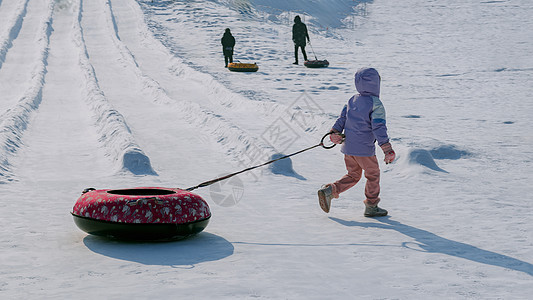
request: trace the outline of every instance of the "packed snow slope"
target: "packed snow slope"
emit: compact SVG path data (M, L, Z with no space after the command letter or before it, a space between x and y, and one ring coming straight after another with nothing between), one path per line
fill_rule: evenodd
M261 0L163 1L139 0L0 0L0 296L6 299L121 299L142 298L248 299L528 299L533 292L533 227L532 180L533 46L533 4L530 0L464 1L369 0L293 1ZM354 91L353 76L357 68L373 66L382 74L381 98L387 111L387 124L398 161L382 166L381 206L390 211L388 218L363 218L364 180L334 200L329 215L320 210L315 192L324 184L334 181L346 173L339 147L329 150L318 148L194 191L210 204L213 216L205 231L190 239L163 243L127 243L87 235L76 227L69 212L84 188L187 187L318 144ZM300 14L310 30L309 57L330 60L330 68L310 69L295 64L291 34L292 19ZM257 73L231 73L225 68L220 41L225 28L230 28L236 38L235 59L260 65Z

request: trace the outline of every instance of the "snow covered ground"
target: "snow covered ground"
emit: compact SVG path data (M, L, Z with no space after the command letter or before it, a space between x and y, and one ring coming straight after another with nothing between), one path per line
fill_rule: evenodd
M264 0L161 1L155 0L0 0L0 297L4 299L100 298L109 299L178 298L209 299L528 299L533 292L533 191L532 182L533 110L533 19L533 5L529 0L465 1L368 0L292 1ZM330 214L321 212L315 190L345 174L340 151L317 148L280 162L195 191L209 202L213 215L205 231L190 239L166 243L126 243L86 235L76 227L69 212L84 188L124 188L144 186L186 187L269 160L273 155L286 154L317 144L353 92L353 73L362 66L376 67L382 75L382 100L387 110L389 133L399 159L391 165L382 164L382 206L390 211L388 218L363 218L364 181L334 200ZM309 25L312 47L307 47L308 56L331 61L328 69L310 69L292 64L291 23L297 13ZM258 73L232 73L223 67L220 39L228 26L237 40L235 58L243 62L258 62Z

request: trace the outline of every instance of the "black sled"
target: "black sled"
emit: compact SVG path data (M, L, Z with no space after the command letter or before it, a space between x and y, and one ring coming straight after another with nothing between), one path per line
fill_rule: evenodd
M315 60L308 60L304 62L304 66L310 68L324 68L329 66L329 62L326 60L318 60L315 53L313 48L310 42L309 41L309 46L310 44L314 57L315 55Z
M329 62L326 60L309 60L304 62L304 66L308 67L309 68L324 68L329 66Z

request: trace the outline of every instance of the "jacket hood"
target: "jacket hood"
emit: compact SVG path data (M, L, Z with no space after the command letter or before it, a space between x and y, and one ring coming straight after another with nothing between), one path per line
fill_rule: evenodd
M355 77L355 85L357 90L361 95L368 96L375 96L379 97L380 91L380 76L377 70L373 68L362 68L356 72Z
M294 23L302 23L300 16L297 15L294 19Z

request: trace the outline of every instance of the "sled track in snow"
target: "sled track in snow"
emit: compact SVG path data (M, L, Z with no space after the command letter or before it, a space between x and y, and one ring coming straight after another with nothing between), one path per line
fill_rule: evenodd
M22 26L24 16L26 15L28 2L30 0L24 0L26 1L19 2L14 14L9 15L9 21L5 25L5 31L0 33L0 70L4 61L9 48L11 47L13 41L19 33ZM0 5L5 5L1 1ZM8 18L7 13L4 17Z
M201 3L188 3L176 2L163 4L143 2L138 2L146 12L142 12L149 35L171 55L175 57L176 62L172 67L173 72L179 77L190 78L204 84L211 95L210 100L221 108L228 110L236 108L243 108L249 112L253 112L260 117L273 122L281 116L305 114L309 118L315 120L313 124L304 129L307 134L321 133L320 130L328 130L332 120L332 116L323 112L319 112L315 109L309 110L293 105L302 94L296 94L293 103L283 103L278 101L275 94L255 90L245 89L241 86L231 84L228 74L226 69L217 68L219 61L212 58L218 56L218 36L213 36L214 30L234 21L231 17L225 17L217 16L216 21L210 20L203 22L202 16L214 13L208 5L200 10ZM172 20L179 17L186 19L191 18L193 24L185 22L177 22L185 26L205 26L208 40L202 40L203 36L199 37L201 42L205 43L209 49L217 49L215 56L212 50L207 53L205 60L201 64L197 61L187 61L182 52L192 51L172 38L176 35L169 26L165 26L164 22L173 22ZM177 13L168 15L167 20L159 22L152 16L157 14L158 7L168 6ZM264 79L245 81L252 84L266 84L268 76L264 76ZM253 51L245 41L244 46L245 57ZM259 78L261 75L253 76Z
M112 34L112 39L124 62L132 68L142 84L144 90L154 97L152 99L155 103L169 106L183 119L187 120L202 132L208 132L214 140L220 144L237 160L253 145L260 145L266 153L274 154L275 150L257 139L252 137L243 130L220 115L205 107L191 101L177 100L170 97L159 83L144 73L140 68L134 56L128 48L121 40L118 31L118 27L113 11L113 7L109 0L106 3L106 16L108 29ZM209 92L214 101L231 102L233 98L243 97L230 91L208 75L193 70L186 66L184 62L174 57L153 35L148 29L145 23L142 23L140 30L145 43L158 45L172 61L171 71L178 77L186 77L202 84ZM138 5L134 4L136 12L142 19L143 15ZM255 103L253 108L258 109ZM236 104L232 102L230 106ZM247 101L243 100L241 104Z
M107 152L116 165L116 171L127 170L135 174L156 174L151 166L149 159L137 143L126 122L125 118L117 110L113 108L100 88L94 69L90 61L83 36L83 30L81 25L83 6L83 0L80 0L77 4L77 13L74 25L73 40L80 50L79 63L86 81L86 100L93 113L100 137L100 141L104 146Z
M99 135L99 140L114 165L115 172L128 171L134 174L155 174L151 167L149 159L140 148L136 142L123 116L110 105L100 88L87 54L80 22L82 14L82 1L76 3L77 11L73 16L73 40L79 50L79 65L85 80L82 85L85 89L85 100L93 116L95 126ZM38 113L38 109L42 99L42 93L46 78L50 38L53 33L53 19L55 4L55 0L49 0L46 5L47 9L45 13L39 13L43 16L35 41L39 54L35 62L26 62L33 65L30 82L25 84L26 88L24 94L0 116L0 183L3 183L16 180L9 158L16 155L17 150L23 146L23 137L34 113ZM11 26L6 37L1 41L0 56L0 63L4 62L8 51L21 30L29 1L23 1L16 8L16 13L10 22Z
M271 146L266 144L257 137L257 133L248 133L233 121L237 115L231 111L237 109L254 112L257 117L273 120L288 108L283 105L275 103L252 101L242 95L232 92L210 75L192 69L181 59L175 56L155 37L144 21L144 15L138 3L128 4L140 18L139 33L143 43L153 44L162 51L170 62L166 71L174 77L192 81L204 87L210 104L217 104L216 112L202 104L186 99L177 99L169 95L164 87L142 70L134 55L120 37L118 24L113 9L113 2L109 0L104 2L105 10L106 31L110 36L116 50L122 58L119 63L133 71L142 88L150 97L149 101L171 109L180 118L187 121L192 127L208 136L225 150L225 152L239 162L249 149L258 149L266 157L278 152ZM84 16L84 0L78 0L73 3L74 11L73 18L72 39L79 51L79 64L83 80L81 86L88 109L93 118L100 143L113 164L115 172L125 171L140 175L157 174L153 169L148 156L139 145L123 114L112 105L101 87L87 48L82 20ZM45 81L48 51L52 27L55 1L49 1L46 16L41 22L37 44L39 48L39 57L32 72L32 78L28 89L15 106L3 113L0 125L0 181L15 181L9 160L23 144L23 135L31 119L32 112L37 111L42 98L42 92ZM4 61L8 51L21 30L27 10L29 0L16 5L16 13L9 22L10 26L0 44L0 63Z
M18 101L16 105L0 116L0 182L14 180L9 161L9 157L15 153L22 145L22 136L28 125L32 112L37 110L42 99L42 90L44 85L44 81L48 56L48 49L52 27L52 19L54 7L54 0L47 2L47 10L39 28L38 37L36 41L39 51L39 57L33 68L31 81L29 87ZM16 24L13 28L21 26L22 17L17 19ZM27 1L25 1L23 10L25 14Z

